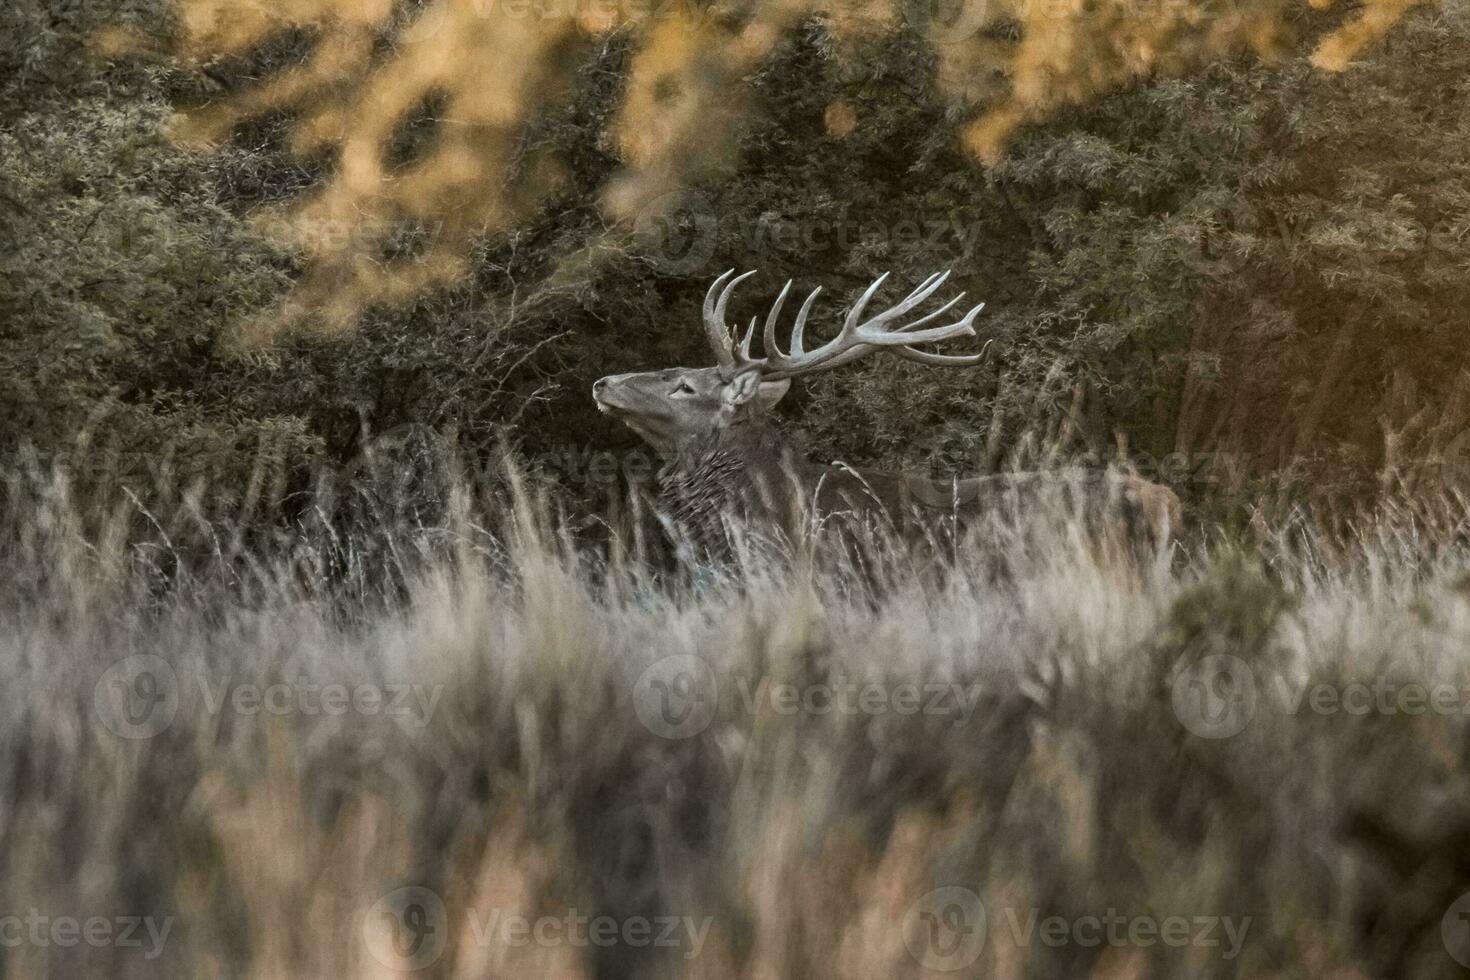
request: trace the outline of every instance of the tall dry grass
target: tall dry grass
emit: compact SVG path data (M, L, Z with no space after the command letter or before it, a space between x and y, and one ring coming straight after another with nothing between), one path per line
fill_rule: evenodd
M7 976L373 977L409 968L429 977L890 977L942 972L991 977L1436 976L1458 970L1441 928L1469 881L1465 717L1470 612L1465 547L1452 532L1431 548L1411 523L1385 515L1344 538L1289 520L1244 544L1198 533L1171 561L1121 565L1064 521L1037 514L994 554L960 548L943 575L895 556L881 577L816 549L788 559L756 555L720 572L639 561L632 548L589 550L527 493L447 489L439 509L366 510L352 532L303 520L293 535L265 544L204 518L197 491L164 506L136 495L75 495L68 480L30 473L5 483L0 694L0 958ZM1452 711L1326 711L1309 692L1377 681L1460 691ZM1189 941L1047 941L1026 923L1112 916L1129 923L1187 920ZM1243 667L1220 715L1201 714L1190 683L1208 660ZM601 943L568 915L610 923Z

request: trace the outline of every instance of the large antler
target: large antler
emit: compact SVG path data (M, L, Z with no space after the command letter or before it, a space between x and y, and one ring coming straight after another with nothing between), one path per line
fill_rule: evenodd
M850 310L837 337L811 351L804 350L803 339L807 318L821 288L814 289L800 308L793 329L789 354L781 352L776 335L777 322L792 285L788 280L767 317L764 329L764 357L751 356L751 345L758 319L754 318L737 345L725 322L725 309L736 285L755 273L747 272L731 279L735 270L729 270L714 281L704 301L704 327L722 373L728 377L753 366L760 369L763 380L778 380L847 364L881 348L906 359L934 366L970 366L980 362L984 351L971 355L941 355L916 349L917 345L929 344L961 336L975 337L973 322L985 305L977 304L960 320L947 325L919 329L949 311L965 296L962 292L932 312L904 325L893 325L933 295L951 274L948 270L930 276L899 303L865 320L862 314L887 277L886 273L873 282Z

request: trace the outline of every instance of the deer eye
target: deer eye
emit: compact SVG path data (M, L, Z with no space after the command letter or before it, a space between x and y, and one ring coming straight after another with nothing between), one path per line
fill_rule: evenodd
M694 388L686 381L681 381L674 391L675 394L686 394L691 395L696 393Z

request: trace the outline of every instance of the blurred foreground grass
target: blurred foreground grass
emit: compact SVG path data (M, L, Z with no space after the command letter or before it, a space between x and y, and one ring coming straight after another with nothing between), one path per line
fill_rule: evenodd
M1470 611L1461 504L1445 504L1435 540L1393 507L1334 536L1286 517L1238 542L1197 530L1170 561L1129 568L1084 543L1065 519L1040 514L987 546L958 550L942 573L892 554L878 570L841 554L751 558L728 574L678 568L583 544L511 482L499 494L446 488L435 508L394 508L373 497L352 524L303 518L293 533L262 544L202 516L196 492L158 501L78 493L66 479L16 472L4 483L0 631L0 962L10 977L753 977L1340 977L1456 975L1470 959L1470 795L1467 791Z

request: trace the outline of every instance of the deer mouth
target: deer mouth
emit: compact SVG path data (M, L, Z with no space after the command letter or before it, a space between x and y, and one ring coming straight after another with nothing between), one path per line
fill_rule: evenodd
M624 415L633 410L618 397L618 388L613 386L605 386L600 382L593 389L593 398L600 412L617 417Z

